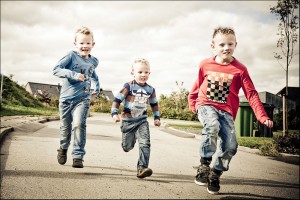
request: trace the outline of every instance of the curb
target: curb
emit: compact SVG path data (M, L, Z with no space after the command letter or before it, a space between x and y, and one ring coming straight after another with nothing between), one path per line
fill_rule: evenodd
M12 127L6 127L8 128L4 128L1 130L0 137L0 142L1 144L3 140L7 134L14 131L14 128Z
M164 122L162 131L166 132L173 135L184 138L191 138L200 139L201 135L199 135L176 129L172 127L168 126L168 124ZM270 159L276 160L292 164L300 165L300 156L298 155L289 154L283 153L279 153L279 156L275 157L270 157ZM258 149L254 149L247 147L238 145L238 150L249 153L261 155L260 154L261 151Z
M195 134L181 130L179 130L169 126L168 123L163 123L162 128L161 130L168 133L179 137L186 138L194 138L199 139L200 137L200 135Z

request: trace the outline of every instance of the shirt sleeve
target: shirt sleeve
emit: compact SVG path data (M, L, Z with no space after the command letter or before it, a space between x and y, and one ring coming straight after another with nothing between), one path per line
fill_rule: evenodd
M251 79L247 70L245 70L242 75L241 77L242 81L242 88L245 95L258 121L262 122L263 124L266 120L270 119L267 115L257 92Z
M125 83L123 87L120 91L121 92L117 93L112 104L111 112L112 118L114 115L118 115L119 109L121 102L125 99L129 92L129 87L130 87L128 83Z
M149 100L149 101L152 111L154 118L155 121L157 119L160 120L160 116L159 112L158 101L156 97L156 93L154 88L153 87L153 92L150 97Z
M203 79L203 74L201 65L200 64L199 69L198 76L192 87L192 88L189 93L188 97L189 109L192 111L196 112L197 108L195 108L196 101L198 97L199 90L204 78Z
M80 73L73 71L65 68L69 65L68 64L72 62L72 53L69 53L61 59L60 59L56 65L53 70L53 75L58 76L60 78L67 78L71 79L78 80Z

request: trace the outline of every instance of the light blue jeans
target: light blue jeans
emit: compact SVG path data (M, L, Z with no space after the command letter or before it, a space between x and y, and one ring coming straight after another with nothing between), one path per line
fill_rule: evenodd
M139 156L137 165L137 169L141 168L139 167L147 168L149 163L150 153L150 137L149 124L146 118L142 119L133 121L122 121L121 127L122 137L122 144L121 144L124 151L127 152L133 149L135 144L136 140L138 140L139 146Z
M83 159L85 154L86 134L86 121L90 104L90 99L84 99L84 100L74 103L60 102L59 106L60 116L60 147L67 150L70 145L71 140L71 136L73 136L73 146L72 157L78 159Z
M219 110L212 106L208 105L203 105L198 107L198 118L200 122L201 122L203 126L201 139L200 144L200 157L206 159L211 159L215 153L217 149L217 139L219 136L220 140L219 151L217 152L217 156L213 168L214 168L220 171L227 171L229 168L229 164L233 156L236 154L238 145L236 138L236 136L233 117L229 113L225 111Z

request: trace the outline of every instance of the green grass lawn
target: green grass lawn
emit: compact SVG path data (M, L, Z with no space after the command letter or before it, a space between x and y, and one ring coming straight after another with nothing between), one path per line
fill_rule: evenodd
M21 106L5 105L1 105L1 111L0 116L6 116L25 115L43 115L48 116L57 115L59 114L57 108L53 108L37 107L38 108L30 107Z
M237 136L237 140L239 145L255 149L259 149L260 150L262 155L273 156L278 156L278 152L274 143L274 138L279 137L277 136L282 136L282 131L274 131L273 133L273 137L243 137ZM203 126L199 124L193 125L172 124L168 124L168 126L176 129L185 131L196 134L201 134L201 133ZM299 136L299 131L295 130L289 130L289 134L291 135L298 134Z

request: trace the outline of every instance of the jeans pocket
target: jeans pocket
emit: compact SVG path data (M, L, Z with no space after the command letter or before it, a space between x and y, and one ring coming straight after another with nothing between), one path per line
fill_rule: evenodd
M207 115L207 107L205 106L201 106L197 108L199 109L197 111L198 115L202 115L203 116Z
M122 123L120 127L122 133L124 133L128 132L129 127L129 123L125 121L122 121Z

